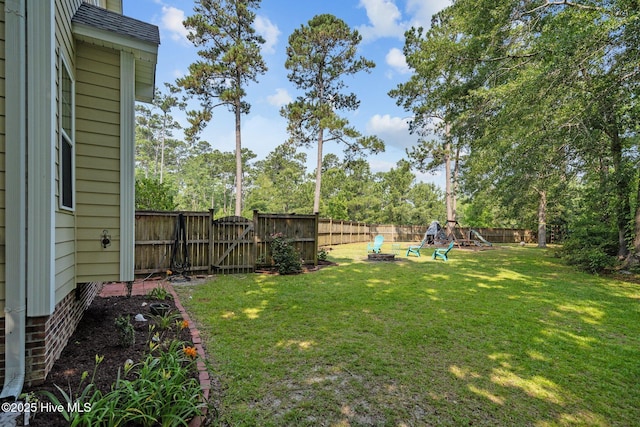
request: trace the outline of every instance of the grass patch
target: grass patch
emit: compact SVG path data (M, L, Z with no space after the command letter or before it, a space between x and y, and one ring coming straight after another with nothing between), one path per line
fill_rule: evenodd
M479 252L453 249L449 262L435 261L425 255L391 263L367 263L364 245L347 245L335 248L328 257L340 264L314 273L294 276L252 275L218 277L205 285L177 287L184 305L197 322L222 388L219 400L220 423L232 425L532 425L537 426L588 425L593 426L636 425L640 417L640 289L638 285L580 273L563 265L544 249L508 247Z

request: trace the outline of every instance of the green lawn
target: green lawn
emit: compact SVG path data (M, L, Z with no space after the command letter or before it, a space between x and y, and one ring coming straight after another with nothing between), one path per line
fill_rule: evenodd
M394 263L366 263L366 244L335 247L329 257L340 265L298 276L252 275L218 277L204 285L176 287L183 303L199 327L220 388L214 394L222 425L362 425L415 426L421 425L550 426L560 425L625 426L640 425L640 285L580 273L562 264L550 251L529 247L502 247L481 252L453 249L449 262L431 260L430 252Z

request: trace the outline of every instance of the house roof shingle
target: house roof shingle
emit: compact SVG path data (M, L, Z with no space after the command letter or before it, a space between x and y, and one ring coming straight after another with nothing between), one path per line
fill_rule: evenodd
M157 45L160 44L159 30L157 26L132 18L83 2L78 9L72 19L72 23L76 24L85 25L102 30L115 33L119 35L128 37Z

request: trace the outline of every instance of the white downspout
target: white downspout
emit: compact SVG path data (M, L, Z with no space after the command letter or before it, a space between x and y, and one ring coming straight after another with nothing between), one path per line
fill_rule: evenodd
M5 90L5 123L6 127L5 142L5 281L5 378L0 398L17 397L21 394L25 378L26 301L26 147L27 142L26 127L26 14L25 0L5 0L5 53L6 57Z

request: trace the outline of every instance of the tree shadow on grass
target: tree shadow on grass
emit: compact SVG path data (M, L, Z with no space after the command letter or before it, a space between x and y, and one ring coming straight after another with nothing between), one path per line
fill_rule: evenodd
M223 343L216 348L236 366L244 364L261 371L252 376L267 379L251 388L229 383L240 400L229 403L229 420L242 419L247 401L258 419L282 426L293 418L302 425L321 419L327 423L442 425L630 425L640 418L640 394L636 384L640 375L639 314L633 285L575 272L541 250L515 249L469 253L458 250L446 264L423 257L400 263L363 263L340 257L333 258L339 265L302 277L261 277L216 288L218 298L210 298L195 314L211 313L205 330ZM231 368L226 375L236 378L247 375Z

